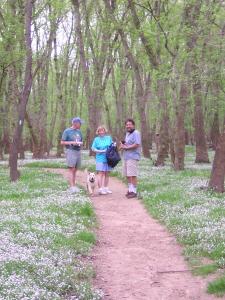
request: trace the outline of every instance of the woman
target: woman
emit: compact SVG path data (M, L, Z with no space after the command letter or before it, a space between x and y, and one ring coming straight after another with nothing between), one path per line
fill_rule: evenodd
M107 163L106 155L106 151L107 147L111 145L112 141L111 135L107 135L107 131L105 127L100 125L97 129L96 134L98 135L94 140L92 146L92 151L96 153L96 170L98 174L98 178L99 194L110 194L113 192L108 188L109 178L109 173L112 169Z

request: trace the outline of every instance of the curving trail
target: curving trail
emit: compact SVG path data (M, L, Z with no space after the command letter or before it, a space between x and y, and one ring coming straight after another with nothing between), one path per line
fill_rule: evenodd
M193 300L202 300L219 299L206 293L206 281L199 277L194 276L188 271L188 267L181 253L182 249L177 243L174 237L161 225L155 220L151 218L139 200L135 199L128 199L124 196L127 190L125 185L119 180L114 178L110 178L110 187L113 191L113 195L94 195L92 199L100 226L98 232L98 242L94 250L92 255L97 275L94 284L97 288L103 289L105 295L103 299L110 300L120 300L124 299L133 300L174 300L178 299ZM80 172L78 175L78 182L85 186L86 179L84 173ZM66 177L66 170L56 170L54 171L61 174Z

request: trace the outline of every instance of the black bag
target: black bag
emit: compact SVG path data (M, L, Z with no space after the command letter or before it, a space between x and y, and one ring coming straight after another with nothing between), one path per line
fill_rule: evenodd
M107 162L110 167L114 167L118 164L121 159L117 148L115 144L113 143L107 148L106 152L106 156Z

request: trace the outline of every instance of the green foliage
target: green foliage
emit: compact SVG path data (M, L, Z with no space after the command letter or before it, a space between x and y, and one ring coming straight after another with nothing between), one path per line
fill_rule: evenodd
M37 162L32 162L26 163L25 167L26 166L28 168L57 168L55 169L60 168L65 169L65 163L61 162L57 162L53 161L52 162L46 161L39 161L41 162L35 161Z
M207 293L213 294L217 294L215 295L220 296L222 297L224 295L225 291L225 278L223 277L218 279L217 279L210 283L207 290L209 292Z
M204 265L194 269L193 273L196 275L205 276L206 276L215 272L216 272L216 271L218 267L216 265L212 264L208 265Z
M84 300L89 299L101 299L101 293L92 289L91 283L94 273L92 266L83 258L89 255L89 251L96 241L95 236L92 231L96 224L95 215L89 199L81 192L75 196L66 193L67 184L63 178L55 174L49 174L36 168L31 169L25 167L18 183L8 183L7 168L0 168L0 187L1 211L2 215L0 227L1 248L0 285L0 298L20 299L26 297L30 299L36 297L43 299L61 299L72 294ZM36 195L39 189L41 195ZM27 192L22 192L25 188Z

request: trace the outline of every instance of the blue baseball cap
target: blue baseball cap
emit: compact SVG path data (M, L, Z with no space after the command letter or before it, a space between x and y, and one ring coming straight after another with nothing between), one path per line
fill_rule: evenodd
M84 122L81 118L77 117L75 117L72 119L72 123L78 123L83 124Z

